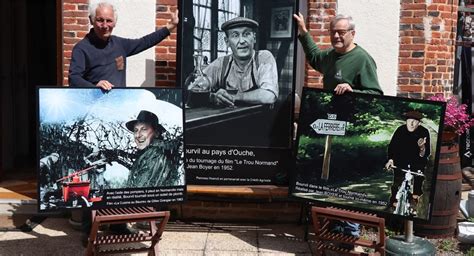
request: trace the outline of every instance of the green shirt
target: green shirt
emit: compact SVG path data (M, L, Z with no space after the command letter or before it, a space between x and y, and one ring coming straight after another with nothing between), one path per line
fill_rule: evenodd
M341 83L347 83L352 87L354 92L359 92L382 95L383 93L378 82L376 69L376 64L372 57L361 47L357 45L355 48L348 52L343 54L337 53L334 49L322 50L316 45L309 33L307 33L298 37L302 45L308 61L313 68L323 74L323 89L334 90L337 85Z

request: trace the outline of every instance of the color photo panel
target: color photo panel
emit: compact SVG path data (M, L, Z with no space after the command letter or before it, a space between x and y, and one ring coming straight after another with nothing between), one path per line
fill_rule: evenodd
M156 205L180 202L185 201L185 173L184 169L182 91L178 89L156 88L145 89L135 88L116 88L106 93L97 88L50 88L40 87L38 91L38 167L38 199L39 211L48 211L66 208L101 208L146 205Z
M318 89L304 88L297 137L295 171L290 184L291 196L304 200L379 213L392 214L405 218L429 220L434 195L442 126L444 117L445 103L440 102L364 94L352 93L337 96L332 93Z

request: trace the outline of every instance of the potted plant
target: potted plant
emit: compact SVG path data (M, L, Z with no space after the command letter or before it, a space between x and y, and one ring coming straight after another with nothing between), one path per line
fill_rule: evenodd
M471 128L474 124L474 119L467 112L467 104L459 104L459 103L456 97L452 96L445 98L443 94L436 94L428 99L438 101L443 101L447 103L446 108L444 122L444 127L442 137L443 141L449 141L454 142L458 137L458 136L463 134Z

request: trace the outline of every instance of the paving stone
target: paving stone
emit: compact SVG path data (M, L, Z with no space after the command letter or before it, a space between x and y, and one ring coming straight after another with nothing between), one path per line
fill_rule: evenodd
M285 253L296 254L306 254L311 252L308 243L304 240L305 226L303 225L298 226L294 225L286 224L279 224L277 225L270 225L262 226L258 231L258 236L259 252Z
M238 232L232 232L228 233L222 232L209 233L205 251L206 253L210 252L219 251L225 251L248 252L258 252L257 235L255 229L254 231Z

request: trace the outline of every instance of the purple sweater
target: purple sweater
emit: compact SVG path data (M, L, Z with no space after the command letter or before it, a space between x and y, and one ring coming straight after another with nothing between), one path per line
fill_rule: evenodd
M108 41L104 41L98 38L92 29L83 39L74 46L69 71L69 85L72 87L95 87L100 80L107 80L116 87L126 87L126 57L137 54L157 44L167 37L170 33L166 26L160 29L139 39L128 39L115 36L111 36Z

